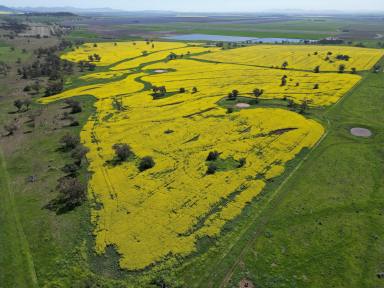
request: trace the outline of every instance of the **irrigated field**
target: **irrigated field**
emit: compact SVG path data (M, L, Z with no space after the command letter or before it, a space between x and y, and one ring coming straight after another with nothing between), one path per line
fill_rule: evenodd
M314 108L334 104L361 79L359 75L332 73L312 73L314 66L321 65L325 70L336 71L340 61L322 59L331 50L330 58L339 54L351 56L346 63L348 69L354 67L358 70L370 69L383 54L374 50L342 47L290 46L256 46L225 51L213 51L219 49L168 42L128 42L118 43L88 44L62 57L72 61L87 60L89 55L97 53L101 56L100 66L109 66L83 78L84 81L109 80L105 83L95 83L68 90L58 95L41 99L45 103L82 95L92 95L97 98L97 112L87 123L81 134L84 144L91 149L88 157L93 174L89 183L89 197L95 201L92 213L97 252L101 254L112 244L121 255L120 267L130 270L139 270L163 261L173 265L180 256L187 256L196 251L199 238L219 236L225 223L236 218L242 211L263 189L266 184L284 172L285 165L304 149L313 147L325 132L322 125L300 114L285 108L262 108L227 111L217 103L235 89L240 96L252 98L254 88L265 90L260 100L269 99L292 100L295 104L307 103ZM117 143L128 143L135 154L123 163L113 164L114 155L112 146ZM152 169L140 172L137 163L145 156L152 156L156 164ZM208 153L216 150L221 155L214 161L217 173L207 174L207 167L213 162L206 161ZM154 95L150 89L155 86L166 86L166 93ZM255 67L280 66L283 61L289 62L288 70ZM177 55L173 61L168 58L171 51ZM289 68L304 70L295 72Z

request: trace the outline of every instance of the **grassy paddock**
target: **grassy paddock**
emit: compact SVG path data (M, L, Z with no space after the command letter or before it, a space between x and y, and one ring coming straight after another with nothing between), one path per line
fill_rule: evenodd
M383 113L384 74L367 73L363 82L343 101L328 110L325 115L330 121L329 134L282 189L280 195L262 215L260 223L254 225L256 233L244 242L248 243L228 257L228 262L224 262L216 268L221 276L212 287L237 287L240 280L245 278L250 279L258 286L263 287L380 287L384 283L375 275L384 270L382 260L384 256L383 243L384 230L383 226L384 182L382 181L381 168L384 164L382 143L384 139ZM351 135L348 130L353 127L367 127L373 131L374 137L367 139L360 139Z

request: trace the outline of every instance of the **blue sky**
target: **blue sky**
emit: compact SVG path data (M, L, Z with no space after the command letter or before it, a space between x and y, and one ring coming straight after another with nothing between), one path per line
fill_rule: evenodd
M66 6L71 6L81 8L94 8L107 7L128 10L162 10L185 11L215 11L219 12L234 11L243 11L254 12L278 9L293 9L316 10L332 10L355 11L384 11L384 0L124 0L64 0L1 0L0 4L15 7L30 6L34 7L41 6L53 6L57 7Z

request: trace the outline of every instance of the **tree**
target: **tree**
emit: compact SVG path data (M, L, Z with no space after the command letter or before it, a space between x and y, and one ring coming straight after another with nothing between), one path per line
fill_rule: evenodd
M88 63L87 66L89 71L94 71L96 69L96 65L92 63Z
M228 94L229 101L230 100L236 100L238 96L239 92L239 91L235 89L236 90L234 90Z
M66 164L61 170L69 176L74 177L77 175L77 171L79 170L79 166L75 164Z
M344 73L344 72L346 68L347 67L343 64L340 64L338 69L339 73Z
M139 171L142 172L149 169L153 168L155 166L155 162L151 156L146 156L142 158L139 164Z
M81 205L86 199L86 186L77 179L72 177L65 177L60 179L57 188L59 194L57 198L52 200L45 206L46 208L56 212L57 214L61 214L72 210Z
M101 60L101 56L100 55L95 53L93 56L94 60L98 62L102 61Z
M299 112L300 114L304 114L309 108L309 101L305 99L306 100L302 100L300 105L299 108Z
M244 166L245 166L246 162L246 158L240 158L239 161L238 168L240 168Z
M76 101L72 99L66 99L65 102L68 106L70 109L71 107L71 112L69 113L74 114L82 112L82 108L80 102Z
M194 94L198 92L198 91L197 87L193 87L192 90L193 95Z
M354 67L351 68L351 73L354 74L356 74L357 73L357 69Z
M23 105L26 107L26 111L28 111L31 104L32 104L32 100L28 98L23 101Z
M281 79L281 86L286 86L287 82L287 77L285 74Z
M289 66L287 65L289 65L287 61L285 61L284 63L283 61L282 68L285 69Z
M207 175L211 175L215 174L218 168L217 165L213 164L215 163L210 163L208 166L206 173Z
M314 86L315 91L316 90L319 89L319 84L316 83Z
M60 139L60 144L62 145L62 149L68 151L68 150L72 150L76 148L76 147L80 142L80 140L78 136L74 136L67 133Z
M62 92L63 88L63 82L62 80L58 82L55 82L49 83L47 89L46 87L45 96L46 97L57 94L61 92Z
M81 166L82 161L85 157L88 152L90 151L89 148L86 147L80 144L74 149L71 155L71 157L75 160L75 164L79 166Z
M90 62L94 62L94 56L93 55L89 55L88 58L88 59Z
M253 90L253 94L256 98L256 103L260 102L259 101L259 97L264 93L264 90L263 89L259 89L257 88Z
M23 106L23 101L19 99L14 101L14 106L17 108L17 112L21 112L20 111Z
M123 162L127 160L129 157L133 155L133 153L130 146L128 144L122 143L116 143L118 144L114 144L112 147L115 152L116 158L119 162Z
M157 87L158 86L153 86L152 90L153 92L152 96L154 96L154 98L164 97L165 96L167 91L165 86Z
M85 64L85 62L83 61L79 61L78 64L78 66L80 70L80 72L84 72Z
M179 91L179 93L185 93L186 91L186 89L184 88L180 88Z
M177 54L176 54L172 52L172 53L169 54L168 58L169 60L173 60L177 59Z
M314 73L319 73L320 71L320 66L316 66L314 69Z
M209 152L208 157L207 155L206 161L214 161L218 159L220 155L220 153L219 152L215 150L216 151L213 151Z

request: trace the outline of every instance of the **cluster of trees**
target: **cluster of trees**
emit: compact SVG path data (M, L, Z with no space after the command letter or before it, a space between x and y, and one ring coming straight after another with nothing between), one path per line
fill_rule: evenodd
M289 99L288 102L288 107L293 110L296 111L297 111L301 114L305 114L308 110L309 108L309 104L312 103L312 100L310 100L306 99L302 100L300 104L295 103L293 100Z
M167 91L166 87L164 86L153 86L152 88L153 94L151 95L155 98L164 97L166 95Z
M112 161L108 161L108 163L113 165L115 166L120 164L131 159L133 159L136 157L132 149L128 144L124 143L117 143L112 146L112 148L115 152L115 156ZM146 156L141 159L140 160L138 164L138 170L141 172L145 171L154 167L155 163L154 159L150 156Z
M24 66L18 69L18 75L22 76L23 79L33 79L41 77L48 77L48 80L51 81L48 85L45 92L45 96L53 95L59 93L63 90L63 77L66 75L72 74L74 69L74 65L71 61L64 60L57 56L56 53L70 47L74 44L71 41L63 40L57 45L49 48L39 48L33 52L36 56L37 60L30 65ZM35 91L37 92L41 89L36 87ZM31 88L33 89L33 85Z
M92 62L100 62L101 60L101 56L98 54L94 53L93 55L89 55L88 58L89 61Z
M218 167L216 163L214 162L218 160L221 154L217 150L209 152L209 153L206 159L206 162L208 162L208 165L206 173L207 175L211 175L216 173L218 169ZM241 167L245 166L246 162L246 158L240 158L238 161L237 168L241 168Z
M0 61L0 75L7 76L9 71L12 68L9 65L2 61Z
M69 134L66 134L60 139L61 151L70 153L71 157L75 162L67 164L61 169L66 175L58 180L57 190L59 195L45 206L46 208L56 212L58 215L72 210L81 205L86 199L86 185L81 182L78 178L79 172L82 166L83 161L89 151L89 149L80 144L80 137Z
M32 104L32 100L28 98L26 99L18 99L14 101L14 105L17 109L17 112L26 111L28 111L31 104ZM24 109L21 108L25 107L24 108Z
M51 80L57 80L62 78L63 74L72 74L73 72L74 64L69 61L60 59L57 55L51 53L35 61L30 65L18 68L18 74L24 79L31 79L41 77L47 77Z
M11 31L17 34L24 32L28 27L27 25L13 18L4 18L2 23L0 24L0 28L9 31Z
M236 100L239 94L239 91L235 89L233 90L231 91L233 92L229 92L228 95L228 100Z
M96 69L96 65L88 61L79 61L78 63L78 67L80 72L84 72L86 68L89 71L94 71Z
M66 99L65 102L66 105L67 103L67 107L65 108L69 108L71 109L70 113L73 114L79 113L83 111L82 110L81 103L72 99Z

